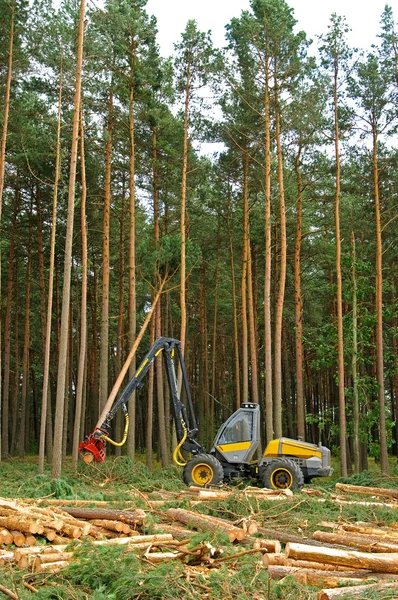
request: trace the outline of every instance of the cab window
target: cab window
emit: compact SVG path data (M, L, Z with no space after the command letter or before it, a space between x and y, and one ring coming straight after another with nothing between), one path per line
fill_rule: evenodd
M253 413L239 413L233 417L230 421L226 423L224 430L223 430L217 443L222 444L252 441Z

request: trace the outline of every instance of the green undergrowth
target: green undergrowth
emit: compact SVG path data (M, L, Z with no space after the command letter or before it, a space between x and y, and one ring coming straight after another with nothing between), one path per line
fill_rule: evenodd
M202 569L193 565L185 566L178 561L154 565L149 564L142 553L136 555L120 547L100 547L85 543L77 550L77 559L57 575L22 573L10 567L0 567L0 582L18 595L21 600L33 597L31 592L22 586L23 577L38 589L37 600L64 599L122 600L137 599L145 600L206 598L217 600L247 599L260 600L316 600L316 590L296 583L292 578L287 577L281 582L271 582L268 587L267 570L262 568L257 554L246 555L224 563L213 569ZM321 521L365 521L387 525L396 520L396 511L381 507L354 505L340 505L333 501L334 485L337 480L352 484L398 488L398 478L381 476L374 464L370 464L370 471L341 480L335 474L332 480L315 480L312 485L322 492L322 498L298 493L283 502L247 497L239 493L247 483L238 482L228 487L232 494L227 500L216 502L205 502L192 507L188 498L179 501L171 499L165 506L151 512L146 522L145 533L153 533L153 523L162 523L164 512L169 506L185 507L198 512L235 521L249 516L264 529L282 531L309 541ZM80 463L76 473L67 461L61 480L52 480L50 468L46 466L44 475L37 475L37 459L11 460L0 463L1 495L7 497L49 497L71 499L111 500L119 503L115 506L125 507L127 501L135 500L131 506L147 508L146 497L159 498L164 490L177 491L184 489L181 479L181 470L173 467L163 470L159 468L150 473L141 460L133 463L126 457L115 459L110 458L101 465L88 466ZM199 532L190 540L190 549L206 541L224 550L223 556L242 551L245 546L232 544L222 532L216 536ZM388 590L376 596L370 589L362 598L393 598L394 594ZM371 501L371 497L350 495L347 500Z

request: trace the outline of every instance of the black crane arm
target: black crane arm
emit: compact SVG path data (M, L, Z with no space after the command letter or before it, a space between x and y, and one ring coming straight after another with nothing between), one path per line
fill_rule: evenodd
M112 420L121 407L126 417L126 424L128 425L127 403L134 391L143 387L143 380L157 356L163 353L163 357L172 401L172 412L175 424L178 443L178 450L183 449L193 454L206 453L205 448L198 443L195 438L198 432L198 428L188 381L186 369L182 353L181 342L173 338L159 337L147 354L134 375L128 383L107 414L101 426L96 428L79 446L79 450L83 455L86 462L91 462L94 458L95 462L102 462L105 458L105 442L110 440L108 436ZM174 361L175 357L181 368L183 388L186 396L187 406L182 402L179 393ZM123 442L124 443L127 433L127 429Z

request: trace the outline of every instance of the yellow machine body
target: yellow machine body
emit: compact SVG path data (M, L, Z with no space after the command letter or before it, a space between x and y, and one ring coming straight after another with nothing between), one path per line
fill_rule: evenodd
M307 443L299 440L295 440L287 438L281 438L270 441L264 452L264 457L273 458L284 456L291 456L302 460L306 460L313 457L316 457L322 460L322 450L314 444Z

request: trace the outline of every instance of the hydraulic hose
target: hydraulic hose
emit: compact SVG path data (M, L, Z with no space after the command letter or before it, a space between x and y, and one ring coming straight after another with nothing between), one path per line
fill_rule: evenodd
M108 442L114 446L120 447L124 445L127 439L127 437L129 426L129 416L127 412L125 414L125 427L123 437L121 441L117 442L113 440L104 434L99 437L99 439L102 439Z
M173 453L173 459L174 463L178 466L184 467L187 463L187 462L184 458L181 453L181 448L185 441L187 437L187 429L183 420L181 420L181 424L184 432L182 439L176 447Z

